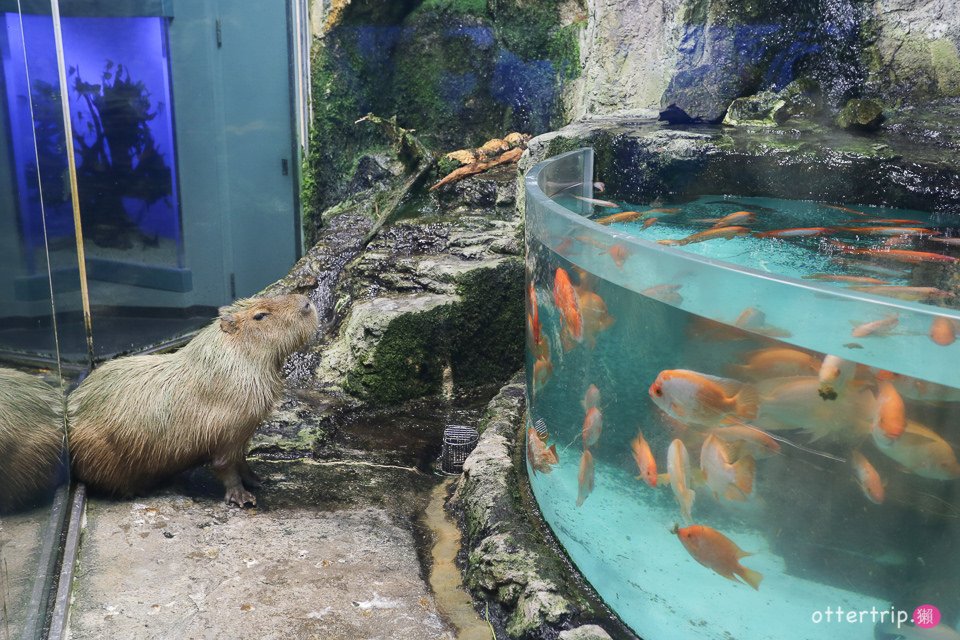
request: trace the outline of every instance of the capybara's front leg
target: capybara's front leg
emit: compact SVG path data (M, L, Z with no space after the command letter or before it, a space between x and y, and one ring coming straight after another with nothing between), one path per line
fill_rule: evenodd
M256 497L244 488L241 475L241 468L242 454L231 453L216 457L213 461L212 465L214 472L224 485L226 490L225 495L225 502L242 507L247 505L256 506Z
M249 488L259 488L263 486L261 477L253 471L245 457L240 459L239 472L244 485Z

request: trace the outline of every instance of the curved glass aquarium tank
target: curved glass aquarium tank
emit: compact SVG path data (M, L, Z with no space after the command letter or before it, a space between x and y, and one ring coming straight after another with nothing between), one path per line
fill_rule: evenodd
M639 635L648 640L679 638L805 639L898 637L897 627L912 617L918 626L901 629L911 639L934 617L944 634L960 617L960 470L960 366L959 242L941 215L905 207L785 198L775 189L758 198L756 185L733 194L685 190L697 176L678 176L672 195L645 193L643 183L621 188L629 179L623 167L608 166L595 177L593 150L579 149L539 163L526 175L528 463L531 485L544 517L573 561L610 607Z

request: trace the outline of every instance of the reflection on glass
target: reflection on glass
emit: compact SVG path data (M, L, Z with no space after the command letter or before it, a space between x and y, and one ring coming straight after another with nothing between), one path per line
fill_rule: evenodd
M70 186L65 169L66 148L56 72L51 15L23 15L0 11L0 638L38 638L49 593L48 585L57 551L60 511L50 507L63 496L68 480L63 419L63 392L54 307L68 313L77 306L78 275L70 203Z

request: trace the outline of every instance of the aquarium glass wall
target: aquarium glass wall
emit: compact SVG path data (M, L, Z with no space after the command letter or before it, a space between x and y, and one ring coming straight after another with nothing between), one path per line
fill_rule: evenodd
M256 292L285 273L301 252L298 183L306 92L302 39L291 30L304 27L301 2L172 2L147 0L117 3L94 1L62 3L60 23L80 215L96 359L164 343L205 324L221 304ZM32 113L9 98L4 106L12 123L10 163L21 185L36 153L42 175L48 182L47 226L53 278L75 287L79 276L74 237L77 232L67 182L67 161L53 134L62 115L52 21L27 3L23 18L10 10L0 16L23 44L11 46L5 64L29 51L31 77L4 74L5 96L28 95L36 106ZM43 242L35 192L21 188L16 217L24 296L42 295L44 274L38 271L36 253ZM69 338L62 344L64 357L79 362L87 357L81 307L66 304L63 330Z
M32 15L23 15L0 4L0 18L0 245L0 475L0 638L41 638L50 601L66 507L68 481L63 416L63 396L76 371L62 364L58 348L70 338L58 330L71 319L66 309L79 306L75 240L62 227L70 224L69 208L64 219L61 203L70 201L71 191L59 168L65 166L67 147L61 109L48 98L59 93L57 73L45 65L45 53L54 49L50 6L34 2ZM51 279L59 264L71 264L74 268Z
M960 619L960 461L960 385L956 245L938 240L956 236L948 217L920 210L721 193L629 201L606 189L587 148L539 164L526 176L528 463L531 485L544 517L574 562L609 606L642 638L858 639L898 638L896 625L926 605L936 606L940 637L951 637ZM838 611L864 613L860 623L837 626Z

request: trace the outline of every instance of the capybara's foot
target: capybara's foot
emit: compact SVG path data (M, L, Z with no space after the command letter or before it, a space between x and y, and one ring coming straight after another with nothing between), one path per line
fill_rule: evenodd
M255 495L246 490L242 487L236 487L227 490L225 497L225 502L229 505L235 505L242 508L248 505L255 507L256 505L256 499Z

